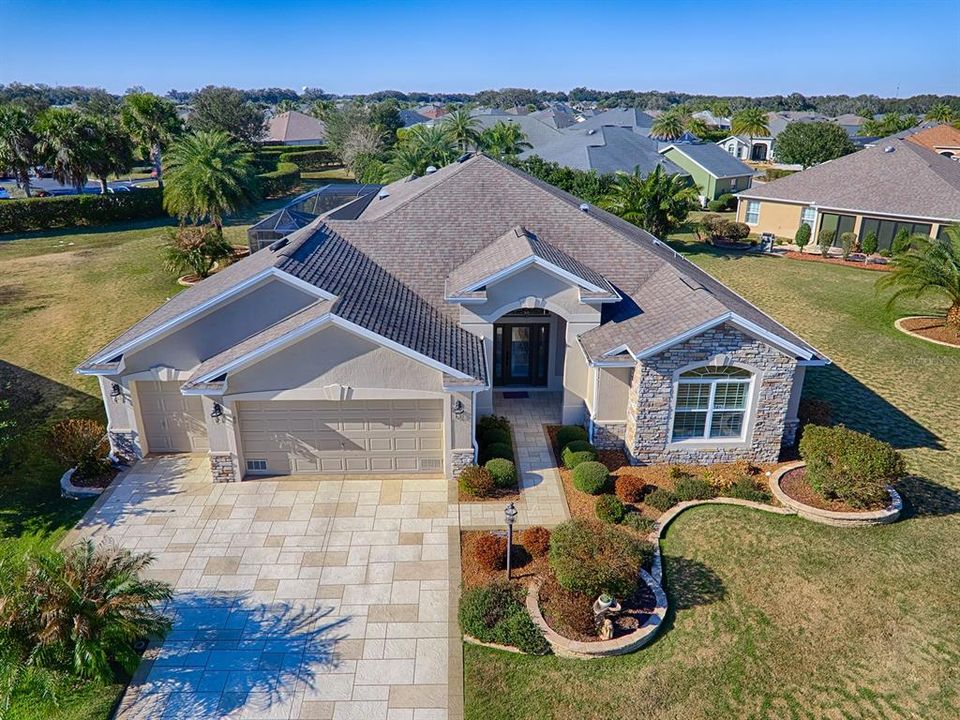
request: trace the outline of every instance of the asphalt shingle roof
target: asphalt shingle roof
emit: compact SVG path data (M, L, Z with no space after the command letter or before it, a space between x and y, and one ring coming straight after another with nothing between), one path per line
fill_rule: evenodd
M604 126L594 129L581 129L583 124L569 130L549 144L538 146L521 154L522 158L536 155L545 160L578 170L594 170L601 174L620 172L632 173L638 168L643 176L653 172L657 166L662 166L666 172L686 174L684 170L664 156L659 154L657 141L624 127Z
M326 137L326 126L322 121L297 111L288 111L270 119L268 126L267 139L276 142L287 142L324 141Z
M753 176L754 170L715 143L685 143L668 146L685 155L717 178L730 177Z
M953 221L960 220L960 163L945 157L903 138L887 138L870 147L766 184L756 186L739 193L739 197L777 200L816 205L822 208L921 218L935 218Z

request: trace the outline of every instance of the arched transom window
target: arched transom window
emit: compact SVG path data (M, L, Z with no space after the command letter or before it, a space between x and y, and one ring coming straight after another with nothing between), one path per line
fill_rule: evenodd
M751 379L751 373L743 368L729 366L723 367L704 366L686 371L679 375L672 436L672 441L743 438Z

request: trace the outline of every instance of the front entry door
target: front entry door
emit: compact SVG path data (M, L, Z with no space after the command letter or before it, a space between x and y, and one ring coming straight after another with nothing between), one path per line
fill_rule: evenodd
M546 386L548 376L549 334L549 324L529 323L531 324L498 324L494 326L494 384L504 386Z

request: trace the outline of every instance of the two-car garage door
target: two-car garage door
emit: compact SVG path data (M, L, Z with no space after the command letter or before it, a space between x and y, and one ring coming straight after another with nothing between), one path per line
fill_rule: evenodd
M241 444L247 472L279 475L330 473L339 474L438 473L443 471L443 408L441 400L405 400L321 401L284 401L240 402L238 408Z

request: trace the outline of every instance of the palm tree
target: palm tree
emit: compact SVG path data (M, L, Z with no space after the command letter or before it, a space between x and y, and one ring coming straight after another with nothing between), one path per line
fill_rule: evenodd
M34 163L36 138L28 111L23 106L4 102L0 107L0 167L8 167L13 170L18 182L27 197L31 196L29 171Z
M946 229L941 237L934 239L924 235L918 235L911 238L909 251L897 256L894 271L886 274L877 281L878 290L892 288L897 289L888 301L888 308L901 296L917 298L929 294L945 295L950 303L946 316L946 325L960 338L960 226L953 226Z
M49 165L55 179L64 184L70 184L81 192L86 184L92 150L92 131L79 113L63 108L51 108L46 110L38 117L36 127L39 154L45 165Z
M319 99L314 102L312 107L309 113L319 120L326 120L330 113L336 109L335 103L331 100Z
M645 178L638 169L634 174L617 173L612 190L601 199L600 206L660 238L664 238L676 229L686 218L688 213L697 206L697 189L689 185L687 180L679 174L667 174L660 165Z
M747 135L750 140L750 152L752 158L753 144L754 138L758 136L763 137L769 136L770 133L766 111L761 108L755 107L750 107L739 111L733 115L731 124L733 134L738 135Z
M684 133L686 124L684 116L682 113L676 110L670 110L659 115L654 121L651 127L650 136L656 139L661 140L668 141L677 139Z
M937 103L930 108L924 117L928 120L941 123L953 123L957 118L957 112L951 107L944 103Z
M120 125L116 117L102 116L88 116L84 118L91 131L91 153L89 163L90 170L100 182L102 194L106 194L108 189L108 178L111 174L116 175L130 171L133 164L133 146L130 136Z
M729 117L731 113L730 105L725 101L721 100L717 100L711 104L710 109L711 113L717 118L725 117Z
M471 115L467 108L458 108L444 117L442 123L452 139L456 144L461 154L466 152L472 147L476 147L479 139L479 120Z
M256 178L249 157L243 153L243 147L224 131L199 131L182 138L171 146L165 162L167 181L163 195L164 208L182 221L190 220L197 224L208 221L221 230L223 216L253 202L256 196Z
M448 164L456 158L457 150L454 139L443 122L432 126L424 125L418 125L410 129L405 138L405 142L419 149L428 164L440 167Z
M421 148L408 142L400 142L390 151L390 159L384 170L383 182L393 182L402 178L422 175L428 163L424 160Z
M167 242L163 247L165 265L169 270L179 273L190 271L196 278L203 279L210 275L216 263L232 256L234 249L218 230L209 226L181 226L175 229L167 228Z
M132 673L140 659L134 645L145 637L166 635L172 623L156 608L172 598L171 588L165 583L139 577L153 559L149 554L136 555L111 545L96 546L88 539L64 551L39 556L30 564L24 583L26 592L36 600L20 620L28 621L23 631L31 634L34 647L27 661L48 667L69 667L77 676L108 681L114 681L113 663Z
M499 159L514 158L525 150L533 147L527 140L526 136L521 127L516 124L500 121L494 125L483 130L480 136L479 145L483 151Z
M182 132L182 124L176 113L176 107L169 101L149 93L132 93L125 96L121 110L121 121L135 142L148 153L157 174L158 187L163 188L162 169L162 151Z
M276 112L278 115L290 111L300 111L300 103L286 98L279 101L276 106Z

